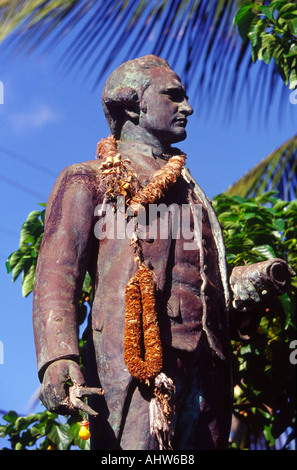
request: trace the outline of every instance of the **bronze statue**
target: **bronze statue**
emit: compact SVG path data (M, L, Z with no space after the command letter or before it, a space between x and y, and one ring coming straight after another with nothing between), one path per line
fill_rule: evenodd
M58 177L47 204L44 236L38 259L34 297L34 327L42 401L48 409L64 414L82 410L91 416L91 449L137 449L141 450L160 449L223 449L227 447L232 411L232 394L230 336L235 328L244 331L253 323L253 312L267 295L278 295L286 291L294 274L284 261L276 259L250 266L236 268L230 273L226 265L224 244L219 223L210 202L184 165L186 156L172 145L185 139L187 119L193 112L180 79L163 59L151 55L123 63L107 80L102 95L103 106L112 136L99 142L97 159L69 166ZM78 340L77 305L86 271L90 274L94 288L94 298L88 327L85 335L88 340L85 379L80 369ZM149 235L149 207L163 203L167 207L178 207L178 227L171 216L168 220L166 237ZM123 197L124 224L133 223L130 235L119 233L113 236L98 234L98 223L110 205L115 216L121 212L116 204ZM180 214L189 221L194 245L190 245L182 225ZM195 207L200 207L200 223L195 224ZM89 397L88 406L81 399L84 395ZM161 216L153 219L161 226ZM183 208L190 208L186 218Z

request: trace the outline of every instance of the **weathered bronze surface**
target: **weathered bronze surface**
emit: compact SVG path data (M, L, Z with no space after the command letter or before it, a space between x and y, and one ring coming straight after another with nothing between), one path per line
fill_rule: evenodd
M71 413L81 408L91 415L91 449L158 449L158 441L150 434L149 405L154 388L132 378L124 362L123 349L125 322L125 287L137 269L129 237L97 240L93 232L98 218L94 210L105 198L99 169L101 161L95 160L69 166L58 177L47 204L44 236L39 255L34 293L34 327L39 376L42 383L41 398L46 407L59 413ZM286 291L293 274L283 260L275 260L234 269L230 276L226 265L224 244L219 223L210 202L186 169L160 202L167 205L200 204L202 208L202 230L200 243L195 250L184 249L185 238L173 238L171 233L165 238L141 240L144 259L153 272L156 286L156 304L163 350L163 372L172 379L175 387L175 412L172 443L173 449L224 449L228 441L232 409L232 391L230 349L231 331L253 325L253 313L267 296L278 295ZM108 79L103 92L103 106L111 131L117 140L119 153L130 161L141 185L145 186L175 151L171 145L185 139L187 119L193 112L180 79L163 60L151 55L122 64ZM86 270L90 274L94 287L94 299L88 328L87 377L83 377L79 367L77 306ZM90 397L88 408L80 399L85 379L87 384L84 394ZM69 395L65 384L70 378L75 387Z

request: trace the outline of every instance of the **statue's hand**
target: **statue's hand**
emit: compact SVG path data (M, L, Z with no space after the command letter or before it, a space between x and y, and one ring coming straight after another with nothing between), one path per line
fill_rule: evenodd
M276 258L270 260L250 265L237 267L233 268L230 278L230 284L233 294L233 307L238 310L244 311L254 307L255 303L259 302L269 294L278 296L283 294L288 291L291 283L291 278L296 275L284 260Z
M40 398L42 402L48 410L61 414L76 414L79 410L91 415L97 415L97 413L86 404L81 398L96 394L103 394L102 388L84 387L85 381L79 366L76 362L71 360L62 359L56 361L49 365L45 372L41 387Z

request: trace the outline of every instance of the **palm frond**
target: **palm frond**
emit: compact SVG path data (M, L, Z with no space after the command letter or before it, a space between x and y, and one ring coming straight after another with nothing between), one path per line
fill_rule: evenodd
M243 197L255 197L261 195L263 192L273 190L278 191L278 197L287 200L291 200L296 199L297 195L297 134L295 136L283 144L282 146L272 153L225 191L231 195L235 195Z
M249 90L248 72L251 66L249 47L243 44L233 25L233 19L244 0L96 0L0 0L0 41L7 39L19 51L29 51L43 45L48 51L64 40L65 48L61 63L64 68L84 70L88 77L94 77L95 86L114 64L148 53L159 55L168 60L178 72L201 108L205 106L208 112L214 109L214 101L219 106L225 106L230 115L236 108L244 90ZM263 92L270 82L270 95L275 96L278 81L266 77ZM274 68L264 65L261 69L269 70L270 77L274 77ZM252 99L258 87L251 91ZM260 110L264 108L262 101Z

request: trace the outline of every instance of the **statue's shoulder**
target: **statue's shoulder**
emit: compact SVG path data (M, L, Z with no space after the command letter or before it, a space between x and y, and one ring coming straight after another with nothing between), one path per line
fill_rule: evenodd
M100 164L98 160L88 161L78 163L74 163L65 167L58 176L53 187L49 200L53 200L58 194L65 193L65 191L70 191L75 193L86 190L90 193L99 197L100 196L99 191L100 186L101 174L99 170Z
M88 178L99 178L100 174L99 170L100 164L98 160L92 160L88 161L75 163L69 165L63 169L58 177L59 180L63 180L68 179L74 177L80 176Z
M99 170L100 164L98 160L84 161L86 162L74 163L69 165L64 168L58 176L54 186L56 188L66 185L73 185L77 184L78 186L81 184L97 185L101 178L101 174Z

